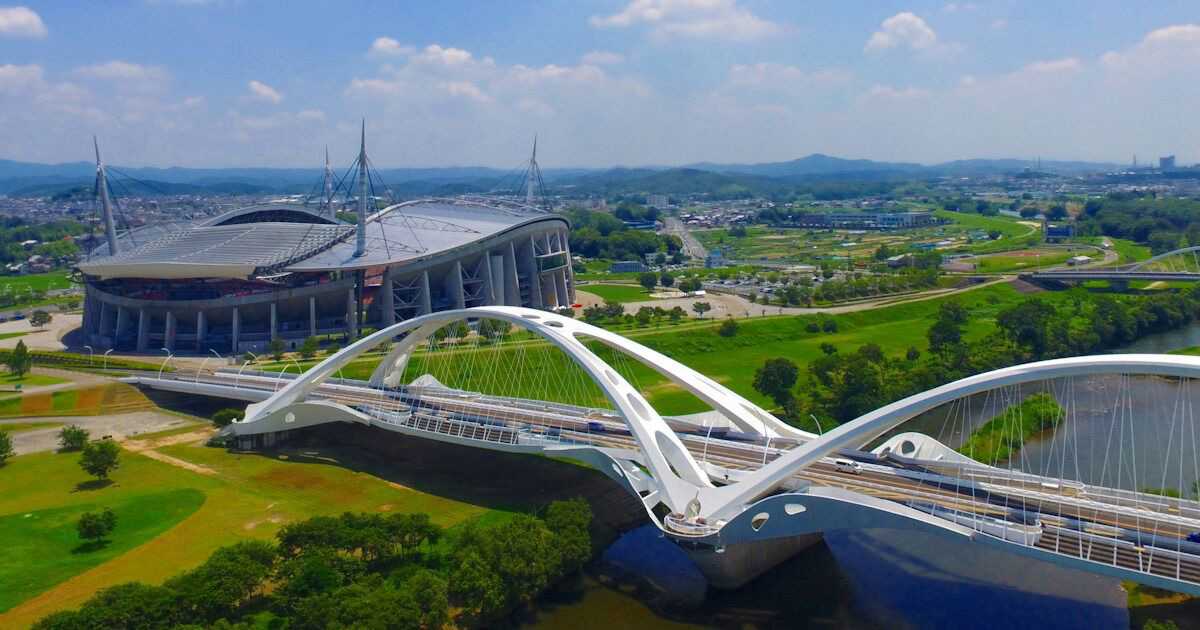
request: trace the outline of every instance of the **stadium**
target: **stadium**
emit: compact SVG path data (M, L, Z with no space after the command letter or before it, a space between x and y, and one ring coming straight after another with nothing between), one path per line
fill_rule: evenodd
M314 206L289 203L269 203L250 206L136 239L127 234L118 237L114 229L103 165L97 156L98 184L109 246L76 266L85 288L82 336L91 347L124 351L227 353L262 352L274 338L282 340L288 349L298 348L307 337L327 335L354 338L365 328L378 328L433 311L487 305L509 305L548 309L571 305L574 295L567 220L527 204L493 199L423 199L390 204L371 213L367 204L375 205L364 142L354 174L342 179L358 183L356 223L343 222L334 210L330 170L326 168L324 203Z

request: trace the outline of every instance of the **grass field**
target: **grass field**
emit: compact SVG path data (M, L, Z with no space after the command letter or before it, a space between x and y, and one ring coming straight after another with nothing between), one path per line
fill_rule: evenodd
M121 466L113 475L114 485L98 489L79 490L79 484L90 479L77 465L77 455L40 454L15 457L0 472L0 560L4 566L0 568L0 610L0 627L21 627L52 611L78 605L98 588L133 579L155 583L203 561L218 547L248 538L269 538L286 522L345 511L376 511L427 512L437 524L452 525L485 513L487 508L416 491L352 469L320 461L286 461L258 455L240 455L201 446L174 446L161 449L173 456L213 470L215 475L203 475L129 452L123 453ZM72 553L80 545L73 528L80 512L111 506L118 515L118 526L109 546L89 553Z
M32 387L59 384L69 382L68 379L41 374L27 373L20 377L12 373L4 373L0 375L0 391L6 388L11 390L18 384L26 389Z
M770 407L772 403L752 389L753 374L767 358L787 357L806 369L809 362L823 355L820 345L826 341L846 351L868 343L878 343L887 354L900 355L912 345L922 350L927 346L926 333L941 302L951 299L960 300L973 315L966 332L968 338L978 338L993 330L997 312L1027 298L1005 283L971 290L956 295L831 316L838 323L837 333L810 333L805 328L814 316L773 316L738 320L739 328L735 337L720 337L715 331L720 322L691 320L681 327L648 328L621 333L697 370L755 402ZM447 385L491 394L518 396L592 406L609 406L601 391L560 351L543 342L527 341L516 344L416 353L406 369L406 381L428 372ZM588 344L638 389L663 414L684 414L707 410L709 406L642 364L615 354L603 346ZM375 357L352 362L340 372L345 378L368 378L380 359ZM1043 299L1053 302L1069 300L1068 292L1042 294ZM492 366L487 370L477 369L481 365Z
M71 287L68 272L61 271L47 273L16 276L0 276L0 293L12 291L18 294L29 291L47 291L57 289L66 289Z
M74 389L9 396L0 400L0 417L25 417L69 415L99 415L150 408L154 405L135 387L121 383L108 384Z
M1068 260L1075 253L1059 249L1042 249L1021 250L1005 253L984 255L974 259L977 266L977 271L987 273L1010 272L1061 264Z
M577 286L577 291L581 291L595 295L607 301L622 302L633 302L644 301L652 299L647 291L641 285L623 284L590 284Z

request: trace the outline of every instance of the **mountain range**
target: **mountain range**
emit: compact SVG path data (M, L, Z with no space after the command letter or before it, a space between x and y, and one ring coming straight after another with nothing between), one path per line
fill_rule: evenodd
M932 165L841 158L817 154L789 161L751 164L702 162L678 167L620 167L605 169L561 168L542 170L549 189L577 190L600 194L636 190L676 194L695 192L771 191L790 184L828 180L871 180L925 177L983 175L1017 172L1033 165L1030 161L1011 159L981 159L961 160ZM119 180L129 194L220 194L301 193L316 189L323 176L320 168L170 168L109 166L114 180ZM397 193L403 196L479 192L514 187L521 173L485 167L461 167L380 169L377 174ZM23 196L43 196L92 184L96 165L86 162L48 164L0 160L0 195ZM1074 161L1042 161L1041 171L1069 175L1109 171L1119 167L1115 164Z

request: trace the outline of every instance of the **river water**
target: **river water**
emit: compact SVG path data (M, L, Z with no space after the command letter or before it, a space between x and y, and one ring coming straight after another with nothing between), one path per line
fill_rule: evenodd
M621 535L581 577L567 581L542 598L527 617L512 622L519 628L617 629L622 628L891 628L1026 627L1129 628L1126 597L1116 581L929 534L874 530L825 534L824 539L740 589L730 592L711 589L685 554L649 524ZM1200 401L1200 386L1181 384L1178 380L1141 377L1102 376L1055 381L995 392L941 408L906 423L902 430L923 432L953 447L1008 404L1037 391L1049 391L1068 411L1067 419L1055 430L1028 443L1013 461L995 465L1122 488L1170 487L1187 488L1200 477L1191 407ZM1120 352L1164 352L1200 344L1200 324L1143 339Z

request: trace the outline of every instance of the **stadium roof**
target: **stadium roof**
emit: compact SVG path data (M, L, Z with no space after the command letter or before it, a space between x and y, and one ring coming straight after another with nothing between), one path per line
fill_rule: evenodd
M84 273L102 278L147 278L170 279L199 278L227 278L246 279L285 272L310 272L358 269L430 258L529 223L566 220L548 214L533 214L475 203L449 200L425 200L395 205L372 216L367 226L367 251L363 256L354 257L354 225L332 222L307 207L272 204L237 210L178 229L114 256L95 257L76 266ZM284 222L310 219L315 222Z

